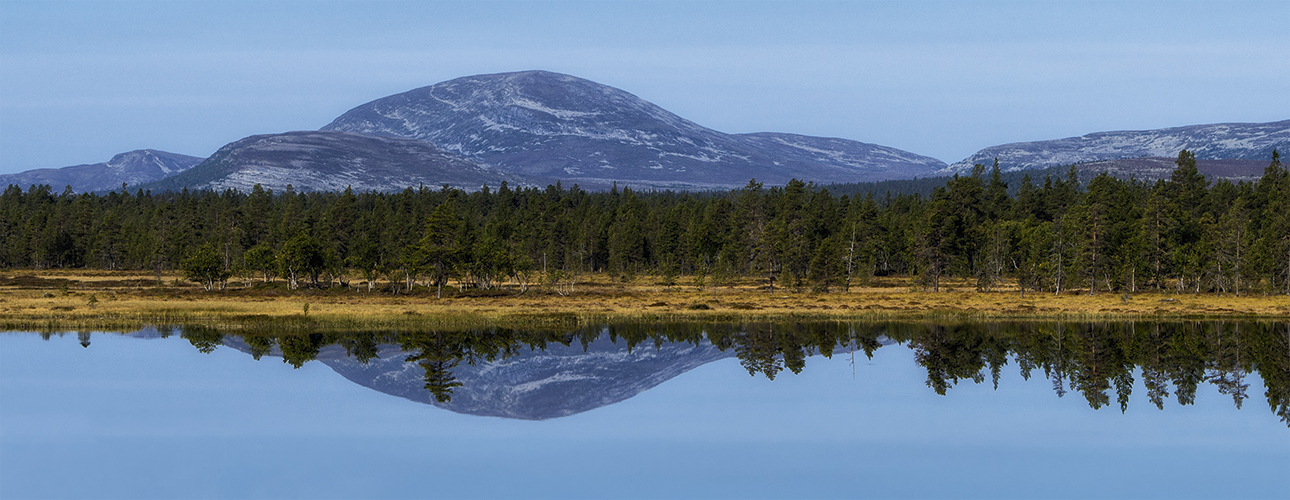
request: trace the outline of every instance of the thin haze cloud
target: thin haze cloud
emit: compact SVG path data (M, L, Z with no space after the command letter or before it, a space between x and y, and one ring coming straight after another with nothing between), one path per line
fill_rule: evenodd
M1290 35L1276 19L1290 19L1290 2L760 2L231 2L153 2L33 3L0 1L0 173L98 162L130 149L153 148L202 157L245 135L318 128L349 108L380 97L470 74L542 69L567 73L624 89L700 124L726 132L774 131L838 137L892 146L954 162L990 145L1070 136L1105 130L1141 129L1219 122L1263 122L1290 118Z

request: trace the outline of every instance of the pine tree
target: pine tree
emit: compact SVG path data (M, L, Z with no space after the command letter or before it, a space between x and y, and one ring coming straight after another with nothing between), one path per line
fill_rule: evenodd
M437 206L427 219L423 236L411 253L411 263L415 273L428 272L432 283L436 288L436 298L442 298L442 287L461 259L463 250L461 234L465 224L457 213L455 207L455 202L445 202Z

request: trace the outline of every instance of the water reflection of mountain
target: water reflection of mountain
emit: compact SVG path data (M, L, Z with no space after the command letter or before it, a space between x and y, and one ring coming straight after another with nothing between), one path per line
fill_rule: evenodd
M1085 398L1091 408L1118 407L1125 412L1136 384L1144 385L1146 401L1163 410L1168 398L1184 406L1194 403L1199 386L1210 385L1240 408L1251 395L1249 375L1258 374L1269 408L1290 425L1290 324L1283 322L1233 322L1211 321L1147 322L1126 321L1091 323L965 323L947 324L807 322L794 323L589 325L571 332L501 330L227 335L206 327L181 327L179 334L203 353L227 345L256 357L275 356L296 367L317 359L354 382L383 392L469 414L541 420L573 414L623 400L696 367L720 358L735 357L747 372L773 379L785 370L796 373L805 369L809 356L853 353L869 355L894 341L912 349L915 362L927 371L926 387L943 395L964 381L998 384L1001 371L1010 367L1027 379L1048 379L1057 397L1073 392ZM134 336L169 336L172 332L144 332Z
M738 341L727 335L718 336L723 345L714 345L703 328L672 332L671 337L645 336L631 328L592 328L566 334L545 334L530 332L470 332L377 335L363 334L359 337L310 336L315 351L306 346L303 353L293 352L306 343L300 336L279 338L273 344L263 344L264 337L228 336L188 329L182 334L201 350L209 350L216 342L256 356L269 355L297 365L312 360L322 362L349 380L381 392L465 414L533 420L542 420L576 414L622 401L695 368L722 358L739 357L750 375L760 373L773 379L780 370L801 371L806 357L820 353L817 346L796 346L785 357L783 346L774 345L774 328L764 325L741 329ZM869 350L895 342L882 336L863 341Z
M361 385L389 394L467 414L536 420L572 415L625 400L685 372L712 361L733 356L732 352L723 352L710 344L666 343L659 345L641 345L630 349L624 341L614 342L603 336L585 347L579 344L566 346L558 344L542 349L523 350L516 356L504 359L457 365L452 372L460 386L454 388L449 402L439 402L425 387L425 369L415 362L404 361L414 353L405 352L397 346L381 346L379 359L371 359L366 364L344 355L343 349L339 357L320 357L321 361L346 378Z

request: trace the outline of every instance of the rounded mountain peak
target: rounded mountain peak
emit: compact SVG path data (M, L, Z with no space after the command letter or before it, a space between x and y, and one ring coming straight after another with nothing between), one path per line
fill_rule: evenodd
M345 113L323 129L416 139L504 171L607 188L613 183L669 189L706 189L744 186L753 178L779 184L795 177L820 182L851 182L895 177L894 170L910 176L944 165L936 160L859 142L781 135L729 135L697 125L623 90L573 76L545 71L527 71L462 77L369 102Z
M375 100L352 109L321 129L405 137L429 141L446 150L469 156L476 156L560 137L574 137L642 143L668 143L677 133L708 135L715 132L683 119L626 91L569 75L535 70L462 77Z

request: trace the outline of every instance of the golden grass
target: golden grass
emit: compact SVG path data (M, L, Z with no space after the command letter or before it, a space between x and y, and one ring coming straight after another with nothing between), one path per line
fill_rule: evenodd
M146 324L200 324L231 329L267 327L316 330L499 327L563 327L589 321L778 321L809 320L1056 320L1069 319L1290 318L1290 296L1139 293L1127 298L1118 293L1027 293L1024 298L1016 291L982 293L973 291L969 283L950 282L941 293L916 291L907 280L886 278L848 292L817 293L776 288L772 294L753 279L717 289L658 285L654 277L641 277L625 284L606 275L586 276L567 297L542 289L472 292L446 286L444 298L435 299L433 290L417 286L412 294L392 294L386 291L366 292L366 286L355 282L353 287L290 291L281 283L248 287L235 281L224 291L206 292L194 284L179 281L177 274L164 274L159 287L155 275L136 272L9 271L0 271L0 329L130 329Z

